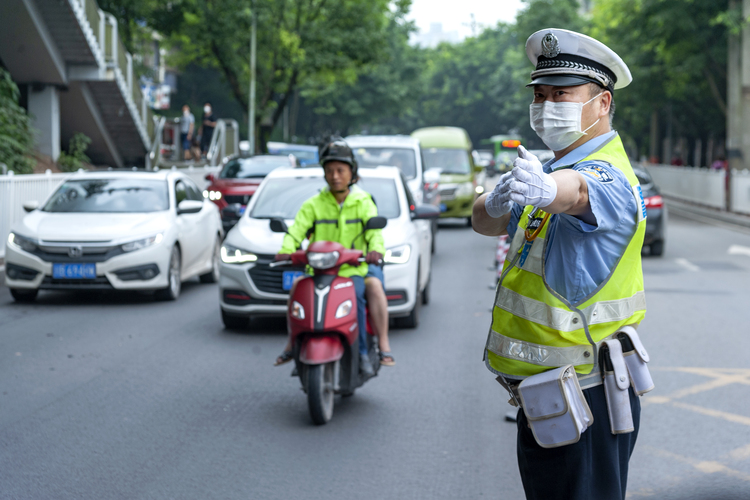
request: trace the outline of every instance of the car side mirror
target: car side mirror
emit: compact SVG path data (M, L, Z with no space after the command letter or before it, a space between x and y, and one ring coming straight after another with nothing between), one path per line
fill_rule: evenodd
M440 214L440 210L436 206L427 204L419 204L415 208L411 213L411 219L435 219L439 218Z
M242 205L238 203L234 203L224 207L221 211L222 219L239 219L242 214Z
M35 200L31 200L23 203L23 209L27 212L31 212L39 208L39 202Z
M270 228L272 232L279 233L288 233L288 228L284 220L280 218L271 218L270 221Z
M371 217L367 222L365 226L365 230L382 229L386 227L387 223L387 218L380 216Z
M184 200L178 204L177 209L177 215L188 214L192 214L200 212L203 208L204 202L193 200Z
M214 182L215 178L213 173L210 173L205 176L205 180L206 180L212 183Z

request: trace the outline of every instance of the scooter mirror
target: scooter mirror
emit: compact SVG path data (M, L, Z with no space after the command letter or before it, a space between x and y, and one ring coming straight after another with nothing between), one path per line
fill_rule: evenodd
M270 228L272 232L281 233L287 233L288 229L286 224L284 220L280 218L271 218L270 221Z
M386 227L387 223L387 218L380 216L376 216L369 219L365 226L365 230L382 229Z

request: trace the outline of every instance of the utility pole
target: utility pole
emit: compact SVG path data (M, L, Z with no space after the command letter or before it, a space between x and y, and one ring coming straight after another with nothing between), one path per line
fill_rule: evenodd
M256 85L256 35L257 23L256 0L252 0L252 22L250 52L250 84L248 104L248 137L250 154L254 155L256 151L255 138L255 107Z

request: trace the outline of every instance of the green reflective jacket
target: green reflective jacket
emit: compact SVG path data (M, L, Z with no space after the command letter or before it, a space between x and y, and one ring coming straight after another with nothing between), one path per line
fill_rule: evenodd
M385 255L384 243L381 230L369 230L361 235L367 220L378 215L377 208L370 194L353 185L342 206L340 206L327 186L321 192L305 201L296 216L293 224L284 238L282 247L279 253L290 254L296 250L299 242L303 241L312 228L313 232L309 237L310 243L317 241L330 241L337 242L348 248L361 249L365 255L368 251L375 251ZM359 275L364 277L367 273L368 266L364 263L358 266L343 265L338 274L347 277Z

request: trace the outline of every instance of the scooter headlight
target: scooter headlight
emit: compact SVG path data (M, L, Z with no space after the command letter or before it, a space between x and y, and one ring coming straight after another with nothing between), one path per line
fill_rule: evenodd
M411 250L410 245L406 244L391 249L387 249L383 259L384 263L393 264L404 264L409 261L410 255Z
M258 255L225 243L221 247L220 253L222 262L229 264L239 264L258 261Z
M310 266L316 269L329 269L333 267L338 260L340 255L338 251L331 252L327 252L323 253L317 252L310 252L307 254L308 262Z
M353 305L351 300L346 300L339 305L337 309L335 314L335 318L338 319L342 318L350 314Z
M303 306L299 303L297 301L293 301L291 309L291 316L296 319L301 320L305 320L305 310Z

